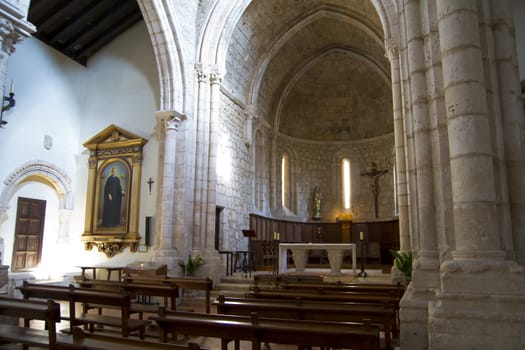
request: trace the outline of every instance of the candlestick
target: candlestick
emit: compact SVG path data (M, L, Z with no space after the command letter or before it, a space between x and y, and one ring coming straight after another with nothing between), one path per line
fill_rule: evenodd
M364 236L363 232L360 232L360 239L361 241L364 240Z

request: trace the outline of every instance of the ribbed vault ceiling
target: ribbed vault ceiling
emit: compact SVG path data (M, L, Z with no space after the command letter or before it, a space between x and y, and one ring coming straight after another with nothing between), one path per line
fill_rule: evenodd
M389 64L386 58L380 21L372 4L364 0L255 0L247 9L238 23L229 46L224 87L235 95L252 105L258 117L263 118L278 133L302 139L322 141L350 141L380 136L393 131L393 124Z

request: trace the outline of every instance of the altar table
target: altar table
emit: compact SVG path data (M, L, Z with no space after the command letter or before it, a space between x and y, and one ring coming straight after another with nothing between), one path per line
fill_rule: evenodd
M308 251L316 249L327 251L331 270L330 275L340 275L344 254L343 256L344 251L351 250L352 260L353 275L356 276L356 244L350 243L279 243L279 272L284 273L287 269L288 249L292 250L292 257L296 268L296 272L304 272L304 271L308 256Z

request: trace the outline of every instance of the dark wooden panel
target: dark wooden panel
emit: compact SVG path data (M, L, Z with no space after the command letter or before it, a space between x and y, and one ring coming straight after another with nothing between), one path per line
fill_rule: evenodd
M399 249L399 225L397 219L388 221L366 222L361 222L351 223L349 233L348 230L348 223L304 222L293 222L264 217L258 215L250 214L250 229L255 230L257 240L273 240L273 236L274 232L280 232L280 242L321 242L334 243L351 242L356 243L360 241L360 232L363 232L364 240L369 243L369 247L368 252L374 256L367 256L373 261L383 264L392 264L393 259L390 250L395 249ZM347 226L345 235L343 233L343 225ZM322 230L319 236L318 229Z

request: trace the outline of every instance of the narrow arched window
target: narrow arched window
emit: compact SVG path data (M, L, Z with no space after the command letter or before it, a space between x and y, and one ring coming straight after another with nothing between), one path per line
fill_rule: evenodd
M346 158L345 157L342 161L342 177L343 199L343 207L346 211L347 210L351 209L351 185L350 164L350 160Z
M281 194L282 206L287 208L291 208L290 189L290 162L289 157L286 153L282 155L281 162Z

